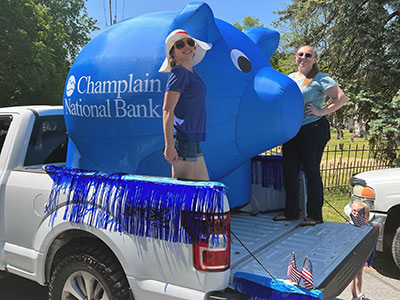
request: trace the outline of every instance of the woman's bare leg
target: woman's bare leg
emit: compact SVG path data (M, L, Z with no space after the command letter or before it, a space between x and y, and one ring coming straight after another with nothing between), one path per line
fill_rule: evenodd
M182 179L186 179L190 180L193 179L195 167L196 162L191 162L187 161L177 160L172 163L172 176L173 178Z
M203 180L208 181L209 179L208 173L203 155L197 159L197 162L192 162L179 160L172 163L172 177L174 178L192 180Z
M194 180L201 180L208 181L209 179L209 177L205 161L203 156L199 156L195 164L194 172L193 177Z

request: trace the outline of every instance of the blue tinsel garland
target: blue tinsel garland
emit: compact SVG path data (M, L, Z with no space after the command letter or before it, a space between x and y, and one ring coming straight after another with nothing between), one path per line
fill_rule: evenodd
M251 300L279 300L283 299L300 300L310 300L323 299L323 293L318 290L307 290L304 288L299 286L287 284L280 280L274 280L266 277L244 272L235 272L233 280L233 284L236 290L249 296Z
M50 223L52 227L60 206L66 206L63 219L71 222L88 224L97 228L113 230L135 235L155 238L173 242L190 243L194 240L212 237L214 242L218 243L218 239L214 234L213 218L218 215L221 219L224 209L225 185L215 182L201 182L183 181L167 178L137 176L122 174L108 174L54 166L44 166L54 181L46 212L51 214ZM61 194L65 195L65 202L61 203L60 198Z
M284 185L283 185L282 162L282 155L260 155L253 157L251 167L252 165L252 184L261 184L262 187L271 188L278 190L282 190ZM260 167L262 169L259 171Z

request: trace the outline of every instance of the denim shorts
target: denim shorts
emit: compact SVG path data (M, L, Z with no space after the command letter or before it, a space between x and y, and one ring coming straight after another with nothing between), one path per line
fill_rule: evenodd
M178 159L183 161L187 161L196 162L198 157L202 156L202 153L199 142L194 142L187 140L183 140L179 138L175 137L174 136L175 145L178 155Z

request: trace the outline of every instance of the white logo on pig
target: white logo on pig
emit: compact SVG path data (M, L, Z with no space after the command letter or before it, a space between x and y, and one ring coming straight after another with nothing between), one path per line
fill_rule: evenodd
M118 118L162 118L162 114L161 105L153 103L152 97L139 104L130 104L121 98L117 99L107 99L103 102L99 102L95 104L85 104L80 98L78 101L67 98L64 101L64 109L65 115L69 115L89 118L109 118L113 117Z
M80 77L77 83L77 90L79 94L117 94L117 99L121 99L121 95L125 93L161 93L161 83L160 79L153 79L147 78L143 79L137 78L135 80L133 73L129 73L127 79L105 80L93 80L91 75L83 76ZM146 73L145 76L148 77L150 73Z
M76 81L76 80L74 75L71 75L68 80L66 90L66 94L69 98L73 93L75 89Z

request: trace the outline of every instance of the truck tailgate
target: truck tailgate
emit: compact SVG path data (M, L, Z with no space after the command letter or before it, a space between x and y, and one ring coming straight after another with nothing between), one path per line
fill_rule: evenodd
M302 220L273 222L272 218L276 214L266 213L255 216L245 213L232 213L231 214L231 230L241 241L257 258L276 279L287 279L287 269L291 252L295 251L298 268L301 270L305 256L309 257L313 265L315 286L324 293L326 299L333 298L341 293L358 272L373 250L378 236L378 230L371 226L356 227L352 225L343 223L325 222L312 227L303 227L297 226ZM231 257L231 284L235 272L245 272L270 277L232 234Z

